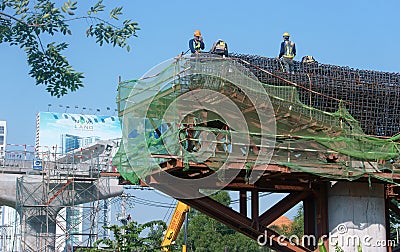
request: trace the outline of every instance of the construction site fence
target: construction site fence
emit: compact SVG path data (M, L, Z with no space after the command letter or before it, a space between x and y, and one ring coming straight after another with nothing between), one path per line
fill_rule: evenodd
M115 171L115 169L112 165L112 157L106 157L105 153L100 153L93 151L85 151L81 148L75 149L67 153L57 152L55 147L46 147L48 151L37 151L38 147L22 144L7 144L6 150L5 150L0 158L0 172L19 173L24 173L33 169L42 171L50 174L59 172L60 171L67 171L86 172Z

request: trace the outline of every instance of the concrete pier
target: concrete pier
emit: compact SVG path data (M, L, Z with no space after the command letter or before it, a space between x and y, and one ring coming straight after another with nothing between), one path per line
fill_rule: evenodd
M328 212L329 232L329 251L335 251L336 242L345 252L357 252L357 249L361 244L363 252L382 252L387 251L386 244L385 205L384 185L375 183L370 185L368 183L348 182L338 182L332 183L328 191Z
M96 178L92 179L75 177L64 179L49 180L43 179L42 175L32 175L0 174L0 204L15 208L20 217L22 232L21 247L22 251L41 251L52 252L56 250L55 246L56 236L56 218L59 211L67 206L73 206L97 200L100 200L121 195L123 191L123 187L118 184L118 180L114 178Z

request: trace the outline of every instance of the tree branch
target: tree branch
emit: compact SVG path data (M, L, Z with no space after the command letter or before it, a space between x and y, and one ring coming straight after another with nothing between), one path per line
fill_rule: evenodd
M29 25L20 19L16 18L15 17L0 11L0 16L6 16L7 17L14 20L27 26L31 26ZM0 17L1 19L5 19L3 18L2 18Z
M79 17L63 20L66 22L82 19L93 19L104 23L107 24L116 29L120 28L119 27L105 20L98 17L88 16L81 16L83 17ZM44 26L47 24L29 24L20 19L17 18L6 13L0 11L0 20L1 18L2 20L1 16L5 16L18 22L27 26L32 27Z
M83 16L81 17L77 17L69 19L65 19L64 21L67 22L76 20L81 19L93 19L104 23L107 24L116 29L119 29L119 27L105 20L98 17L88 16Z
M16 18L15 17L10 15L3 12L0 12L0 19L6 20L3 18L1 18L2 15L14 20L29 27L35 27L44 26L48 24L29 24L25 22L20 19Z

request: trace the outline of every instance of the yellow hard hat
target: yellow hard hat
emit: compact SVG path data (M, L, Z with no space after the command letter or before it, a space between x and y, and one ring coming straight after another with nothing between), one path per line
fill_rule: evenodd
M290 34L288 32L284 32L283 35L283 37L290 37Z
M198 37L201 36L201 32L199 30L195 30L194 35L194 36Z

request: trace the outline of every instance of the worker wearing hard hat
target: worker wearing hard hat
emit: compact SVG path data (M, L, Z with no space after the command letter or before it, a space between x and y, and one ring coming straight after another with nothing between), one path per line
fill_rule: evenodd
M189 46L191 53L195 53L197 54L201 52L201 50L204 50L205 46L201 33L199 30L195 30L194 34L194 38L189 40Z
M278 58L281 59L282 57L282 61L285 66L285 68L286 72L294 74L294 64L293 59L296 55L296 50L295 43L289 40L290 35L287 31L282 35L284 40L281 44L279 56Z
M221 39L218 39L213 45L210 51L210 53L216 54L220 55L224 57L228 57L228 46L226 42Z

